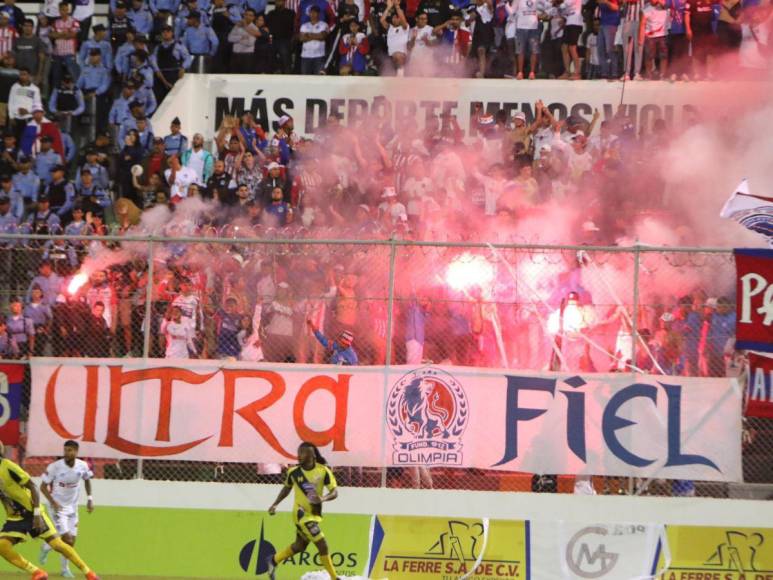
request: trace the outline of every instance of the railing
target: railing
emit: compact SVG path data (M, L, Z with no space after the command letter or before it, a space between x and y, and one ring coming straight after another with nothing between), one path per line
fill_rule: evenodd
M44 300L50 301L51 319L27 307L35 322L35 345L3 358L17 360L29 351L38 356L120 356L163 358L168 346L160 329L164 320L177 317L174 305L195 331L187 350L195 357L316 363L327 363L327 354L307 328L307 320L334 339L344 331L352 332L360 365L420 364L427 362L484 367L593 372L641 372L690 376L723 376L740 372L744 359L734 352L724 322L732 315L735 277L732 251L716 248L605 247L312 239L285 239L281 231L259 239L231 229L229 238L193 237L56 236L6 235L0 238L0 300L6 313L11 295L27 294L44 258L64 277L57 290L46 289ZM532 489L532 476L463 470L381 470L349 468L341 476L351 485L426 486L472 489ZM259 482L277 480L279 467L238 464L220 465L173 461L119 461L99 466L103 477ZM749 421L744 438L744 476L747 483L773 483L771 421ZM686 493L669 482L635 482L598 478L596 488L610 492ZM697 483L697 494L717 496L736 495L726 484ZM559 479L559 490L571 490L571 480ZM33 471L40 460L26 461Z

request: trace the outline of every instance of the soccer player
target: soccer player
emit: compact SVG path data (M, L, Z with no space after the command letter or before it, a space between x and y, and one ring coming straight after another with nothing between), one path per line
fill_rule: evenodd
M98 580L98 577L79 556L76 551L59 537L54 526L40 502L38 491L30 477L20 466L4 457L5 451L4 446L0 441L0 496L7 515L6 520L0 532L0 555L12 565L21 570L32 573L31 580L48 580L48 574L31 563L14 550L14 545L30 538L40 538L84 572L87 580Z
M294 490L295 492L293 514L296 530L296 539L294 543L268 559L268 575L271 580L275 580L275 569L282 562L296 554L303 552L310 542L314 543L319 553L321 561L332 580L339 578L330 558L327 542L321 529L322 515L322 503L336 499L338 495L337 484L333 473L315 445L304 441L298 448L299 464L288 469L283 487L268 511L269 515L275 515L277 506ZM329 493L323 495L325 486Z
M44 496L48 501L54 516L54 524L64 543L74 547L78 530L78 503L81 480L84 481L88 499L87 509L90 514L93 510L93 503L91 481L93 474L87 463L77 457L79 445L76 441L69 440L64 443L64 457L50 464L43 476L40 488ZM69 561L62 555L61 560L61 575L66 578L75 578L69 567ZM42 544L39 561L41 565L45 564L52 547L47 544Z

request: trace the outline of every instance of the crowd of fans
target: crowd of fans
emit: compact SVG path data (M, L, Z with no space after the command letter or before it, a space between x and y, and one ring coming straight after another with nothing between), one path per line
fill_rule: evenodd
M498 49L514 38L514 76L543 74L548 70L538 57L543 19L551 16L551 34L564 30L568 68L556 76L581 74L575 45L591 15L600 10L609 56L601 75L617 77L621 70L613 51L612 13L640 17L645 37L653 6L605 3L574 12L558 1L551 9L541 3L446 5L437 0L409 4L306 1L290 8L281 0L270 11L263 0L234 4L220 0L111 2L109 26L91 25L93 5L46 4L35 24L8 0L0 10L0 81L7 89L6 119L0 163L0 233L85 235L71 240L0 239L0 277L7 326L0 337L0 355L127 356L143 354L278 361L384 362L386 350L387 266L369 269L368 257L335 263L326 253L268 253L249 245L167 243L149 281L146 253L122 242L89 240L94 236L150 233L164 236L339 238L427 240L479 239L518 242L525 221L550 218L551 207L582 207L582 219L571 225L576 243L612 243L626 234L635 216L667 208L661 218L680 231L656 173L634 179L649 157L669 144L671 130L663 119L637 132L624 107L610 119L556 119L540 101L534 105L535 117L476 109L468 138L452 114L427 119L426 127L395 127L377 112L351 127L332 114L312 141L298 137L291 117L283 116L271 132L251 116L225 117L211 145L200 134L186 135L183 121L175 118L170 127L154 127L149 116L186 70L319 73L330 69L330 37L341 43L340 73L361 73L380 58L401 74L417 67L445 74L463 74L471 62L478 76L488 76ZM413 364L426 360L495 366L508 362L530 369L551 365L549 331L533 316L502 305L493 313L486 303L518 302L479 288L476 296L443 293L411 279L401 291L395 318L395 359ZM706 307L692 294L690 338L673 339L663 315L683 311L676 295L662 302L638 328L651 329L656 370L715 375L720 365L711 339L721 308ZM603 330L607 360L580 357L586 370L649 364L628 360L614 329ZM526 349L515 330L532 323L543 336ZM67 290L73 275L81 272L91 277L80 291ZM145 314L146 291L152 295L153 311ZM673 343L690 344L674 355ZM578 292L575 281L560 292ZM723 330L715 346L729 338ZM350 31L339 38L337 25Z
M650 132L636 131L624 108L602 123L597 112L589 122L577 117L558 121L540 101L535 104L536 117L474 111L474 134L466 140L454 116L440 115L425 127L394 127L378 113L349 128L334 114L311 141L297 136L291 116L282 117L274 134L257 124L250 113L224 119L211 147L199 133L189 138L176 118L163 137L154 133L133 84L127 84L109 113L112 122L122 106L130 117L90 142L79 155L67 149L68 135L61 121L48 120L41 107L29 105L31 120L11 122L0 158L0 232L26 235L63 233L86 238L66 240L2 239L0 274L4 300L9 300L6 333L0 343L3 356L136 356L145 352L144 331L150 323L149 354L156 356L379 364L385 361L387 321L387 264L382 255L379 269L350 248L339 264L329 255L292 250L282 255L236 241L246 237L436 240L477 239L517 241L523 223L582 206L582 218L574 224L577 243L611 243L626 233L636 216L668 207L658 175L631 180L643 161L669 144L670 128L658 119ZM551 339L539 315L515 299L480 288L476 296L456 294L410 279L401 286L395 316L393 360L416 364L429 360L473 365L542 368L550 365ZM690 297L695 319L679 339L660 316L683 311L675 296L649 309L652 318L638 328L652 330L653 349L647 361L633 362L617 335L625 317L607 324L593 323L608 356L583 352L572 365L587 370L646 368L688 374L716 374L722 364L728 326L718 310ZM235 244L166 244L149 282L146 246L88 238L112 233L229 238ZM575 276L541 306L555 309L565 293L581 291ZM69 289L72 276L81 272L91 278L79 291ZM678 232L676 211L660 216ZM146 316L145 305L149 284L154 309ZM405 267L426 278L416 260ZM30 81L25 71L12 92ZM444 273L427 268L435 279ZM521 339L532 332L537 340Z
M29 19L11 0L5 0L0 13L0 94L12 121L27 121L43 105L69 129L73 121L92 121L106 129L111 104L116 103L108 122L119 126L131 116L130 102L138 101L147 117L185 72L372 75L389 74L417 76L620 79L657 78L675 80L711 78L729 70L734 76L757 78L769 65L771 16L768 0L400 0L278 0L270 5L264 0L110 0L107 26L94 17L94 0L69 3L44 2L42 12ZM9 96L9 89L18 77L20 82Z

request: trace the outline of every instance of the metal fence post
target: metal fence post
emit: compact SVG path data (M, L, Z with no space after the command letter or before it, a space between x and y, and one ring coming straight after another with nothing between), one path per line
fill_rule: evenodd
M148 255L147 282L145 292L145 309L144 322L143 345L143 358L146 363L150 356L150 350L152 323L152 308L154 264L154 243L151 239L148 243ZM137 479L143 479L143 457L137 459ZM140 397L140 405L143 409L143 395L141 390Z
M394 323L394 308L395 270L397 246L395 240L391 240L390 249L389 277L388 286L387 322L386 333L386 357L384 370L383 393L383 412L382 417L386 417L389 388L389 373L392 356L392 347ZM386 462L386 445L387 437L385 421L382 421L382 461ZM381 483L380 487L385 488L387 483L387 468L385 465L382 469Z
M145 306L145 314L143 340L143 359L147 360L150 356L151 325L152 317L152 293L153 285L154 263L153 257L154 251L154 246L153 241L149 241L148 246L148 278L146 287Z
M639 339L638 328L638 316L640 295L639 290L640 256L640 249L638 243L634 247L634 269L633 292L633 310L631 320L631 332L632 338L631 363L634 367L638 367L637 362L637 347Z
M639 293L640 250L638 240L634 247L634 257L633 306L631 320L631 342L632 346L631 351L631 371L634 372L633 368L638 368L637 359L637 348L639 339L638 328L638 315L640 294ZM638 486L636 478L628 478L628 495L639 494L642 486Z

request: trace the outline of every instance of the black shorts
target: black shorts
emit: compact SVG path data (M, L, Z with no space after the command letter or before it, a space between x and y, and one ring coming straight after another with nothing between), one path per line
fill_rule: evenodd
M45 528L44 530L34 529L33 524L33 515L30 514L19 520L6 520L0 532L0 537L9 537L18 539L24 541L30 538L39 538L43 540L47 540L55 536L57 532L53 523L48 516L45 510L41 509L41 515Z
M583 29L583 27L579 25L569 25L565 26L562 40L562 44L573 46L577 45L581 34Z

